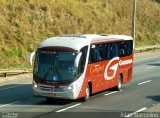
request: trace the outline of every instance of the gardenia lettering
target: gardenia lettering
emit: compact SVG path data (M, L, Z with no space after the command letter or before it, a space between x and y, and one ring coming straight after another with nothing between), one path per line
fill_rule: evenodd
M130 64L134 61L131 59L127 60L123 60L125 61L120 60L119 63L120 66Z

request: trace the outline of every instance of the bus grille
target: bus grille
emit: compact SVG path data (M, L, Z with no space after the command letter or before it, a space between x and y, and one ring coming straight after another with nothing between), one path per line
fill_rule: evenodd
M60 88L49 87L39 86L38 88L43 91L58 92L61 92L66 91L64 89Z

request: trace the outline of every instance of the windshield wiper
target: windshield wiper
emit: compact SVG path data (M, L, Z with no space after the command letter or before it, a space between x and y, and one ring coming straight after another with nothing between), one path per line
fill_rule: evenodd
M43 77L42 80L44 81L48 75L49 71L52 69L52 65L47 71Z

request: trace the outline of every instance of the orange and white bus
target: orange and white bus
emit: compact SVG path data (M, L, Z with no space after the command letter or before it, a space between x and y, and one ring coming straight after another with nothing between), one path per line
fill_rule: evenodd
M132 80L133 56L133 40L131 36L121 35L101 35L90 34L86 35L70 35L54 37L48 39L41 43L39 47L36 51L31 54L30 58L30 62L32 65L32 58L35 53L35 58L33 72L33 92L34 96L46 97L47 99L54 98L71 99L75 99L84 98L84 100L88 100L89 96L95 93L114 87L118 90L120 90L122 85Z

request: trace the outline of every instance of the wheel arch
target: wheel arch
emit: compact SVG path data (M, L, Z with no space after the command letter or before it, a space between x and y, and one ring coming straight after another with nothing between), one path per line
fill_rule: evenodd
M90 90L90 94L92 94L92 82L90 80L88 83Z
M118 74L120 75L122 82L123 83L124 83L123 74L123 73Z

